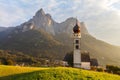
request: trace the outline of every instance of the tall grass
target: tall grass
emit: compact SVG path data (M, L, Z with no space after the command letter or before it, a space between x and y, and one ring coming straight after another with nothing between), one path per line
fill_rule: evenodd
M44 68L32 67L28 67L14 66L10 66L0 65L0 77L12 75L17 74L23 73L36 71L41 70L47 69L49 68Z
M120 76L119 75L115 75L101 72L97 72L85 70L73 68L62 67L50 68L37 68L25 67L21 67L17 69L16 68L16 67L11 66L7 66L9 67L3 66L7 68L5 69L9 68L7 69L10 70L10 68L14 68L11 71L13 70L13 72L11 73L9 73L10 71L7 72L7 71L6 69L6 74L8 76L5 76L5 75L0 77L0 80L120 80ZM4 70L2 69L3 65L2 68L0 65L1 68L0 69ZM1 76L1 71L0 74Z

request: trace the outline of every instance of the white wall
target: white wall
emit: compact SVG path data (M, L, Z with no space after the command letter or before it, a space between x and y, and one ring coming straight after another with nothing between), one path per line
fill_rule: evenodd
M81 68L86 69L90 69L90 62L81 62Z

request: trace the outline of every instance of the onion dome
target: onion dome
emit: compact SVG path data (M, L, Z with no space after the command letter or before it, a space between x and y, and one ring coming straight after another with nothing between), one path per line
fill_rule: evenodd
M76 33L80 33L80 26L78 25L78 21L76 21L76 24L73 28L73 32Z

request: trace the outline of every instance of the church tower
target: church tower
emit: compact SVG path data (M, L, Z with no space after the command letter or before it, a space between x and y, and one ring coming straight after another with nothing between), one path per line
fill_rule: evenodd
M73 41L74 46L73 57L73 67L75 67L80 68L81 66L81 58L80 45L81 34L80 30L80 26L78 25L78 21L76 19L76 24L73 28L73 33L74 31L73 36L74 40Z

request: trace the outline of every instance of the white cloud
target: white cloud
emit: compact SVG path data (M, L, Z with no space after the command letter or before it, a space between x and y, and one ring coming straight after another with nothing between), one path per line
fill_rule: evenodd
M1 7L0 8L0 24L4 26L11 26L16 23L16 21L25 19L22 17L25 17L25 14L23 13L25 13L23 9L18 7L18 6L15 5L18 3L14 2L13 1L14 5L9 5L5 3L0 3Z
M119 29L120 31L120 22L119 24L120 18L120 10L119 3L120 5L120 0L33 0L35 1L31 0L1 0L0 3L1 7L0 8L0 26L8 26L17 25L27 20L35 14L35 12L41 8L42 8L46 11L44 12L50 13L55 20L59 22L64 21L66 18L71 17L77 17L80 21L84 21L87 25L87 27L89 30L89 32L98 38L101 39L111 42L115 44L117 44L118 39L119 41L120 42L120 38L114 36L120 34ZM108 35L111 34L110 36ZM112 40L111 38L112 36ZM119 42L119 46L120 44Z
M32 3L31 4L30 0L17 0L19 1L15 0L11 0L13 1L9 0L7 1L3 0L1 1L0 2L0 6L1 4L0 11L0 26L7 26L5 27L10 26L15 26L20 24L26 21L32 17L38 9L36 7L38 6L36 4L39 2L36 2L40 0L37 0Z

